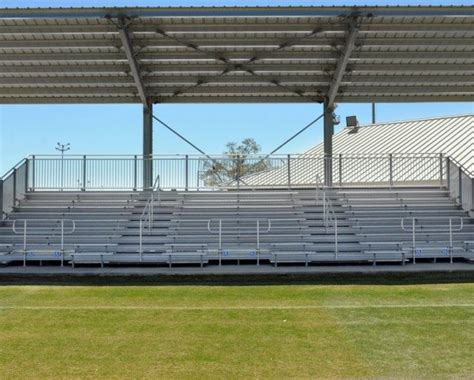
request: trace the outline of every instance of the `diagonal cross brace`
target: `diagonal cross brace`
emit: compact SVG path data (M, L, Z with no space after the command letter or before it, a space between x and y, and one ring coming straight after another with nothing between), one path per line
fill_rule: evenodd
M335 100L337 94L343 77L346 71L346 69L349 59L354 48L359 28L357 17L351 16L349 24L349 30L342 53L337 63L336 69L334 73L328 93L327 98L327 106L329 109L333 109Z
M127 25L123 17L119 19L119 26L118 24L120 38L130 67L133 78L139 94L141 100L145 108L148 109L149 107L149 103L146 94L139 67L133 51L133 47Z
M228 61L224 53L208 52L197 45L173 36L161 29L156 29L156 32L164 37L171 39L178 43L206 56L212 58L225 64L224 68L219 74L207 77L199 80L194 84L176 91L172 96L178 96L190 90L203 85L215 79L225 75L232 71L241 70L245 71L251 75L258 77L270 83L287 91L295 94L303 98L307 98L303 91L298 89L294 89L282 84L277 80L271 80L263 78L246 65L268 58L271 58L272 54L279 52L284 49L288 48L307 38L312 37L324 30L320 28L315 28L309 33L303 36L284 41L274 50L265 53L261 55L257 54L243 63L238 63L234 64ZM322 97L313 99L311 96L310 100L322 101Z

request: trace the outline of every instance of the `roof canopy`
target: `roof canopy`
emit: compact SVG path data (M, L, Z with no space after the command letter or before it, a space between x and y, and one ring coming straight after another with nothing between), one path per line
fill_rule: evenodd
M155 8L0 9L0 103L121 103L194 102L320 102L325 100L331 104L343 102L472 101L474 92L474 7L301 7Z

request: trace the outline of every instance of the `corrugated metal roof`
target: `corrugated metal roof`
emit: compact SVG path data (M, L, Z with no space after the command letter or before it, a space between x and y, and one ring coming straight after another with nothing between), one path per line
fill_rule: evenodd
M365 181L372 182L379 182L386 180L388 171L387 156L392 153L396 159L397 171L402 177L402 172L411 172L403 178L420 179L423 175L439 179L439 162L436 156L441 153L452 157L470 172L474 174L474 115L466 115L402 121L360 126L356 133L350 133L351 129L345 128L333 137L333 153L334 161L333 170L335 174L334 181L338 182L338 155L343 155L342 161L344 176L343 182L352 183L361 182L363 176ZM323 176L323 158L324 148L322 142L299 156L291 165L291 181L295 184L310 184L314 182L316 174ZM242 178L247 185L258 185L285 184L287 180L287 166L278 168ZM412 169L405 170L407 166L412 166ZM417 156L421 159L410 158Z
M0 103L22 103L141 102L118 28L118 17L125 17L130 38L147 98L152 102L319 102L328 97L339 64L344 58L351 27L355 28L355 38L343 69L342 79L338 82L335 100L339 102L444 101L465 101L474 99L474 8L461 6L434 7L227 7L139 8L82 8L0 9Z
M349 133L350 129L346 128L333 137L333 154L389 154L415 153L426 154L431 153L436 154L441 153L451 156L469 170L474 173L474 115L464 115L462 116L440 117L416 120L401 121L361 126L356 133ZM323 155L323 142L304 153L312 155Z

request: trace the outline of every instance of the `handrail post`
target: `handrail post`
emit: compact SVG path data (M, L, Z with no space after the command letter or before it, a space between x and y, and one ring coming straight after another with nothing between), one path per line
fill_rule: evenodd
M143 235L142 228L143 224L142 219L140 219L139 224L139 248L140 262L142 262L143 251L142 244L142 233Z
M460 166L458 169L458 178L459 196L459 203L462 207L463 200L462 187L462 169Z
M324 189L323 192L323 213L324 225L327 229L328 227L328 213L327 206L326 193Z
M31 185L30 189L31 191L35 191L35 181L36 183L35 176L35 168L36 160L35 155L32 156L31 169Z
M15 207L16 205L17 197L16 199L17 187L17 170L15 167L13 170L12 176L13 174L13 183L12 202L12 206Z
M341 152L338 156L338 163L339 179L339 187L342 187L342 155Z
M448 155L446 158L446 177L447 189L450 190L450 159Z
M28 191L29 173L30 169L30 161L28 157L25 160L25 176L24 193L26 194Z
M186 154L185 157L185 191L188 191L189 183L189 155Z
M415 219L413 216L412 221L412 241L413 259L413 264L416 264L416 244L415 227Z
M393 156L391 152L389 155L389 186L392 187L393 185Z
M439 155L439 172L440 184L440 188L444 187L443 186L444 179L443 166L444 158L443 160L443 155L441 152Z
M237 173L236 172L237 180L237 186L238 190L240 188L240 184L241 168L240 159L240 155L237 155Z
M257 224L257 252L260 248L260 225L259 220L258 218L256 222Z
M450 216L449 221L449 230L450 246L449 248L450 260L451 265L453 262L453 249L452 232L452 219Z
M61 219L61 266L65 265L64 264L64 219Z
M338 258L338 229L337 218L334 218L335 236L335 255L336 261Z
M219 219L219 251L222 251L222 219Z
M289 153L287 156L287 177L288 189L291 189L291 164L290 162L291 158Z
M134 155L134 180L133 191L137 191L137 186L138 180L137 182L138 176L138 172L137 170L138 166L137 155Z
M26 255L27 247L27 221L25 218L23 225L24 223L23 240L23 248Z
M61 224L60 222L61 226L61 251L65 250L64 249L64 219L61 219Z
M86 175L87 159L85 154L83 157L83 166L82 170L83 174L82 179L82 191L86 191Z

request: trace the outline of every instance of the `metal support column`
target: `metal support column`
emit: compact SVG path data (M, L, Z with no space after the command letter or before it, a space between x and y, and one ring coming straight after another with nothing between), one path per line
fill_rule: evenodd
M332 172L332 149L333 147L332 140L334 132L333 107L329 106L329 102L326 100L324 103L324 182L325 186L331 187L333 183Z
M143 188L146 189L152 188L153 184L153 163L152 159L153 151L153 109L151 103L149 106L143 108Z

